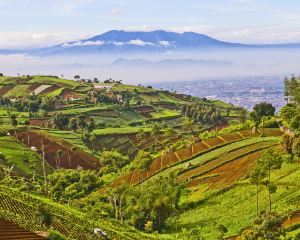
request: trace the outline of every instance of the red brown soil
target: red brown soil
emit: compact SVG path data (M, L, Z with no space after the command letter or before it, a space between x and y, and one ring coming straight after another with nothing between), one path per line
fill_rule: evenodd
M299 210L295 212L290 216L292 217L288 218L287 218L283 221L282 226L284 227L288 227L288 226L300 223L300 212Z
M247 175L251 170L253 166L257 159L261 157L263 151L257 151L259 152L252 153L238 159L232 162L227 163L214 169L208 173L203 176L204 179L197 179L189 183L189 187L195 186L199 184L211 184L207 190L211 190L220 189L230 186L234 183Z
M217 137L216 138L212 138L204 140L203 142L207 144L208 146L212 147L222 144L226 143L224 141Z
M209 149L206 145L201 142L198 143L194 144L193 143L192 148L193 154L197 154L201 152Z
M214 131L219 131L229 126L228 123L224 123L222 124L217 126L212 129Z
M34 233L28 231L22 228L14 223L4 220L0 220L0 240L6 240L10 239L15 240L44 240L47 239Z
M181 161L191 157L192 155L192 151L191 147L186 147L188 148L181 149L177 151L176 152L178 156Z
M165 155L164 155L161 157L162 161L162 169L164 169L180 161L180 160L175 153L170 153Z
M43 84L36 83L34 83L26 90L28 94L29 94L42 85Z
M57 151L61 149L62 153L60 167L68 169L75 169L79 167L89 170L98 170L100 167L100 163L98 159L82 151L78 150L74 153L71 149L72 145L65 141L60 139L59 142L55 141L54 139L39 133L31 131L22 131L17 133L17 138L29 147L34 146L38 149L38 153L42 155L42 142L45 147L45 158L52 167L56 167L56 159ZM30 137L30 144L28 144L28 133ZM69 160L69 155L70 157L70 163Z
M14 86L15 85L6 85L1 87L0 88L0 95L2 96L12 89Z
M184 160L192 157L200 153L208 150L226 142L217 137L193 144L189 147L178 150L173 153L169 153L161 157L154 159L147 172L142 174L140 172L136 173L131 173L132 175L131 180L127 183L135 184L148 178L154 175L158 172L175 164ZM219 174L214 177L210 177L205 180L207 181L219 183L217 182L226 180L223 184L232 183L248 174L249 165L251 165L251 159L248 159L247 156L229 163L220 166L221 170L227 166L227 164L232 167L232 172L238 166L244 163L245 165L240 167L239 173L233 174L237 176L231 176L229 179L228 172L226 176L224 173L210 173L204 175L207 176L213 174ZM237 133L229 133L224 136L229 141L227 142L232 142L243 139L241 135ZM213 163L209 162L208 164L205 164L205 169L201 172L214 168L215 161L220 161L222 158L222 156L217 159L213 160ZM259 133L253 134L248 130L239 132L245 137L255 137L260 135ZM198 168L196 168L186 173L188 178L194 175L199 173ZM134 135L128 136L136 146L139 141L142 142L144 141L139 140ZM280 135L279 129L278 131L268 131L267 134L269 136ZM190 183L191 186L194 186L198 184L205 179L197 179ZM154 141L150 135L143 139L147 139L145 144L152 145L148 143ZM115 185L116 181L119 185L121 179L127 179L122 176L110 185ZM207 142L210 144L210 149L203 142ZM185 177L181 175L182 179L187 179ZM219 167L214 170L218 172ZM193 174L189 173L194 170ZM179 160L176 159L178 156ZM253 153L254 155L258 153ZM138 146L141 150L140 146ZM175 155L177 155L175 159ZM203 166L199 166L203 168Z
M148 171L149 172L148 175L151 176L155 174L156 173L161 170L161 157L157 157L159 158L154 159L151 164Z
M232 142L243 139L242 136L236 133L228 133L226 134L221 136L221 138L222 138L227 142Z
M267 144L263 145L263 143L257 143L252 145L251 144L251 149L246 150L250 153L245 152L245 148L238 149L236 150L220 156L207 162L202 164L197 167L186 172L179 176L179 180L181 180L182 181L199 174L204 173L204 175L207 175L206 172L209 171L209 175L214 174L219 174L218 172L216 173L214 171L215 167L217 169L221 168L222 169L226 168L226 172L228 170L227 167L228 166L232 167L234 170L235 164L235 162L239 162L238 160L244 161L248 161L247 157L246 160L242 157L238 159L234 158L237 157L241 155L242 154L248 154L245 156L249 156L251 154L250 151L259 148L268 146ZM223 163L231 159L235 160L233 161L232 161L228 163Z
M30 126L34 126L43 127L47 128L45 127L51 128L51 126L52 126L50 121L48 120L50 119L30 119L29 122Z

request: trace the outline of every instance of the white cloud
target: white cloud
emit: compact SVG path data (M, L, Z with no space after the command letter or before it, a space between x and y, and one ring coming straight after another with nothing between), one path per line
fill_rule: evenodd
M168 41L160 41L159 44L165 47L170 47L171 45L172 44Z
M93 34L72 33L70 32L0 32L0 48L5 49L12 49L17 48L15 49L28 48L36 48L45 47L72 41L86 38L95 35Z
M117 46L122 46L126 44L123 42L113 42L111 43Z
M79 42L70 43L66 43L61 46L65 47L69 47L84 46L100 46L106 43L103 41L78 41Z
M133 45L144 46L149 45L153 46L154 44L150 42L145 42L139 39L135 39L137 40L132 40L126 43Z
M120 15L127 12L127 10L122 8L114 8L110 11L110 15L114 16L119 15Z

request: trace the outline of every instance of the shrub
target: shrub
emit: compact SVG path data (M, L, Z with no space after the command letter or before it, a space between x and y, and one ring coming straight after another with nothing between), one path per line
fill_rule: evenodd
M63 235L56 231L52 230L49 232L48 240L66 240L66 239Z

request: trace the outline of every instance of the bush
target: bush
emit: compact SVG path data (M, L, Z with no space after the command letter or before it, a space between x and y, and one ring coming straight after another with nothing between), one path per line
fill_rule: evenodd
M275 118L272 118L268 120L265 122L265 127L268 128L278 128L279 126L279 125Z
M66 239L63 235L56 231L52 230L49 232L48 240L66 240Z

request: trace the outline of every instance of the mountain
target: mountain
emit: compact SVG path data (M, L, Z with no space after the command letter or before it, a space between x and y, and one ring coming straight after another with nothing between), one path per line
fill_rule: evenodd
M217 40L206 35L192 32L177 33L158 30L160 31L140 32L132 32L113 30L103 34L95 36L94 37L78 41L65 43L51 47L36 50L32 53L51 54L57 54L66 53L64 54L89 53L114 52L148 51L146 52L169 51L182 51L194 49L213 48L217 48L242 47L247 45L236 43L230 43Z
M120 30L113 30L103 34L95 36L91 38L85 39L78 41L69 42L50 47L39 49L37 49L27 52L31 54L45 55L76 54L95 54L104 53L149 52L189 51L199 50L222 49L261 48L291 48L300 47L300 43L290 44L245 44L225 42L210 37L206 35L192 32L177 33L164 31L162 30L145 32L139 31L132 31L132 32Z

